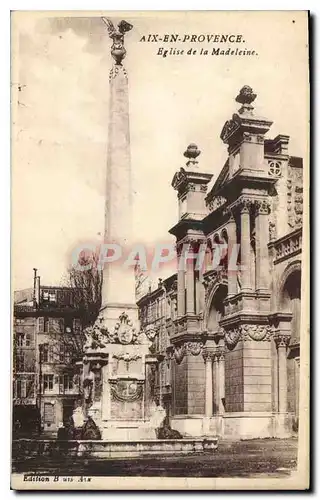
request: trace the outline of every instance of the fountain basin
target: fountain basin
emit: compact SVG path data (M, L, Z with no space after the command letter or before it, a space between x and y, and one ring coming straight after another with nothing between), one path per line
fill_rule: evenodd
M21 459L38 455L47 456L59 455L91 457L108 458L134 457L138 456L160 454L189 454L196 453L211 452L218 447L218 437L211 437L209 438L197 438L169 439L149 439L129 441L112 440L80 440L74 441L34 440L26 439L14 440L12 446L12 454L15 459Z

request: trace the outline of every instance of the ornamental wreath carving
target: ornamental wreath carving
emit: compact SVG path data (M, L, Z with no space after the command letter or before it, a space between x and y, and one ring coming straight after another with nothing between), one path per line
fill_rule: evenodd
M198 356L202 352L204 344L202 341L190 341L182 344L178 346L170 346L166 351L166 357L167 361L174 358L179 365L183 360L184 356L189 354L194 356Z
M242 337L243 340L253 340L257 341L266 340L270 340L271 334L271 327L268 325L260 325L244 324L246 325L241 325L241 329Z
M195 341L193 342L187 342L186 345L186 352L196 356L200 354L203 347L203 342L199 342Z
M250 340L259 341L270 341L272 334L272 330L271 326L267 325L255 324L243 324L236 328L225 331L225 342L229 349L233 349L237 344L241 340L246 341Z
M233 328L235 329L227 330L225 332L225 342L227 346L229 349L233 349L237 344L240 339L241 335L241 331L240 328Z

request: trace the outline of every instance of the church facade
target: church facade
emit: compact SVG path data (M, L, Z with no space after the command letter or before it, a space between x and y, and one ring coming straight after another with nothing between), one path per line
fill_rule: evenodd
M228 149L227 159L210 192L207 187L213 175L203 172L197 158L201 151L192 143L185 152L187 163L174 176L172 186L177 192L179 208L179 221L169 232L176 237L177 257L186 265L179 265L176 274L160 282L157 288L138 300L141 327L153 343L151 348L157 359L154 381L155 391L166 410L172 427L185 435L218 435L224 437L284 437L297 433L299 421L299 373L303 189L303 159L289 155L290 136L280 134L273 139L265 138L273 122L256 114L253 106L256 96L250 87L244 86L235 100L241 107L223 127L220 137ZM190 258L190 252L198 256L204 252L203 265L199 266L196 258Z

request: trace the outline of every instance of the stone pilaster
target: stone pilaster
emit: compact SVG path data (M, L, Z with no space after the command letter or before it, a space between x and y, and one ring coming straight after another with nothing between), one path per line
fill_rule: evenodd
M278 358L278 394L279 404L278 409L279 413L287 413L287 348L289 344L290 339L290 335L278 333L275 337L275 341L277 346Z
M219 375L220 377L219 368L219 356L217 352L215 352L213 359L213 364L214 384L214 413L217 414L219 413L220 401L220 386Z
M213 368L212 364L213 358L213 353L204 349L203 356L205 363L205 416L208 418L212 417L213 411Z
M269 234L269 205L267 200L258 200L255 202L256 212L256 217L255 221L256 231L256 291L261 292L265 292L269 290L269 283L270 277L268 248Z
M225 355L224 351L220 351L218 355L219 370L219 414L223 414L225 410L224 404L225 396Z
M186 310L187 314L194 314L195 312L195 289L194 264L194 260L190 259L188 259L186 263L186 289L187 299Z
M177 280L177 313L178 317L180 317L184 316L186 311L185 300L185 268L179 260L184 258L182 254L182 245L181 247L177 249L178 257L179 265L178 263Z
M236 244L237 246L236 229L236 223L233 216L231 215L230 219L227 226L228 238L228 297L234 296L237 292L237 249Z
M250 251L251 253L250 234L250 203L248 200L244 200L241 205L240 211L241 229L241 241L240 245L241 259L241 291L252 291L251 272Z

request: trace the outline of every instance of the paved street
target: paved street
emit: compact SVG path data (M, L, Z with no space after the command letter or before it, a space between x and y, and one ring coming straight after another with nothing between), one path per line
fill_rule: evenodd
M288 476L296 467L298 442L294 437L286 440L268 439L260 439L247 441L227 442L220 442L217 450L213 452L189 455L159 456L120 459L88 459L71 457L59 458L36 457L23 462L13 461L13 472L19 472L52 475L58 474L62 475L139 476L200 477L259 477L263 476L278 477Z

